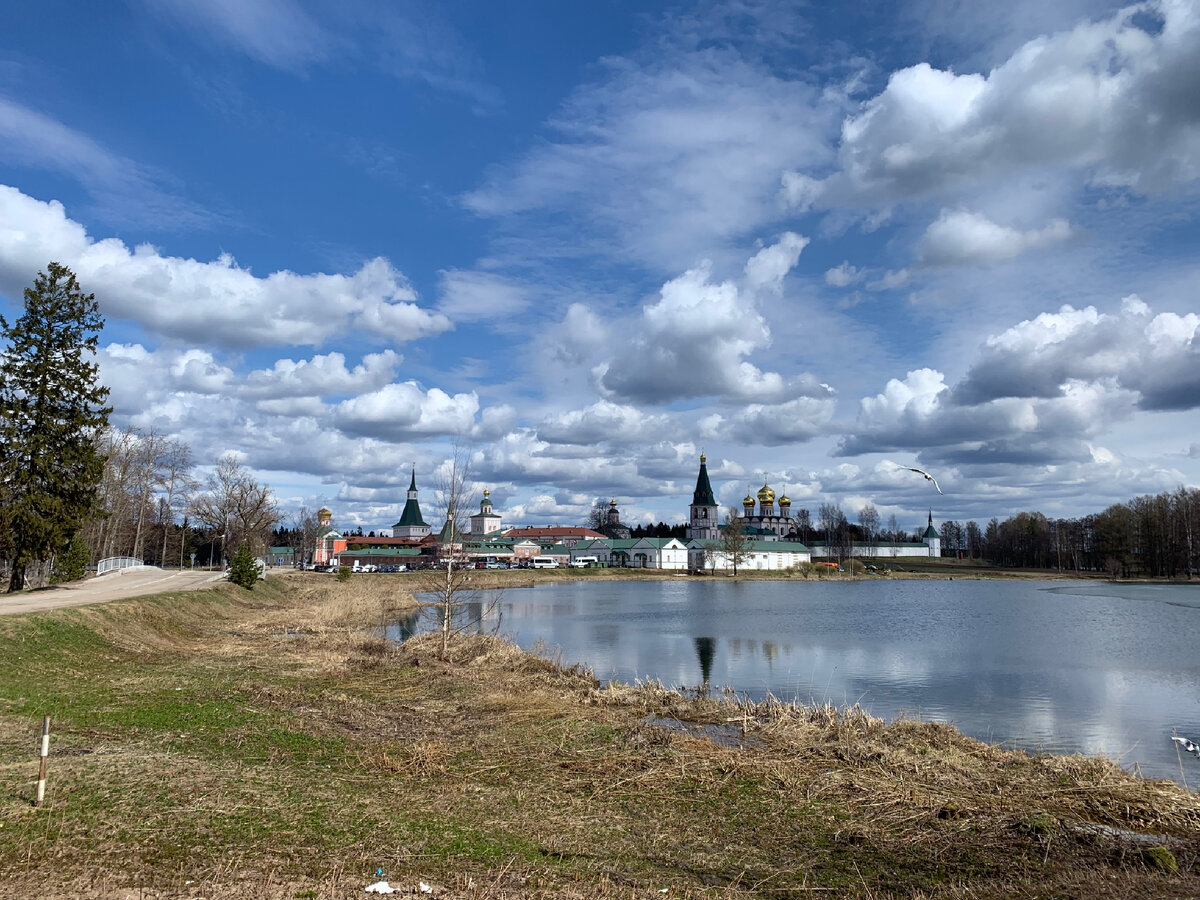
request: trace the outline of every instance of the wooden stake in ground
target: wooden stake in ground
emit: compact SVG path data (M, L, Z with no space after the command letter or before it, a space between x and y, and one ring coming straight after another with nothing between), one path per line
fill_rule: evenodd
M44 716L40 751L40 766L34 805L36 807L40 806L44 800L46 782L47 778L47 762L49 745L50 715Z

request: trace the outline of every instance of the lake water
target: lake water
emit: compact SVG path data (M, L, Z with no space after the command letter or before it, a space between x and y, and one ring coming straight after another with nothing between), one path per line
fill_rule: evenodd
M952 581L754 582L681 578L674 581L578 581L500 592L490 624L528 650L540 641L566 663L586 663L600 679L656 679L675 687L729 687L758 699L770 692L779 699L854 704L889 720L899 715L951 722L969 736L1024 749L1104 755L1146 775L1200 784L1200 759L1184 754L1181 761L1170 738L1173 732L1200 742L1200 585L1113 585L1089 582Z

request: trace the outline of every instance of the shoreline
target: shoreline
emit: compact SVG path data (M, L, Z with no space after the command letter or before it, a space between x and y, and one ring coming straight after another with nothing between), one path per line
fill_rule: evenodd
M1059 572L1055 570L983 569L978 567L944 568L942 563L882 574L852 574L821 570L808 574L789 571L763 571L755 570L716 574L656 569L612 568L585 570L564 568L556 569L475 570L471 574L473 582L483 588L526 587L564 581L613 580L672 580L678 578L691 578L721 581L787 581L801 583L820 583L885 582L890 580L1055 581L1118 585L1127 584L1156 584L1200 587L1200 579L1132 578L1115 580L1103 573ZM409 579L411 574L356 574L352 578L385 579Z

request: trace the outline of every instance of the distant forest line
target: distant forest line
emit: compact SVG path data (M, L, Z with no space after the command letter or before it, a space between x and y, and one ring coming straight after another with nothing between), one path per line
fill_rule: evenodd
M1021 512L1002 521L994 517L981 528L977 522L944 521L939 527L943 557L976 559L1007 568L1031 568L1105 572L1114 577L1190 577L1200 571L1200 489L1180 487L1173 491L1139 497L1113 505L1103 511L1075 518L1050 518L1039 512ZM841 545L853 556L853 545L887 540L916 541L921 536L896 531L891 529L872 527L879 520L871 506L859 511L859 524L850 523L836 506L822 505L817 522L810 525L806 509L797 513L800 540L827 540Z

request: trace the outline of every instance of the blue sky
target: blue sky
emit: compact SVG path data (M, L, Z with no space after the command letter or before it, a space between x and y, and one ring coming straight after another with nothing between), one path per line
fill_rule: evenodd
M232 450L275 488L286 510L329 504L341 525L386 528L400 515L412 463L428 489L457 441L508 524L578 524L596 499L616 497L628 522L684 519L701 451L726 506L767 481L800 508L837 501L852 520L866 502L914 529L932 504L936 519L984 520L1028 509L1073 517L1138 495L1200 484L1200 261L1200 3L1181 0L1123 6L1096 2L914 3L370 3L357 0L133 0L107 4L48 2L6 9L0 43L0 308L10 318L24 288L51 259L72 267L107 317L99 360L118 423L186 439L201 462ZM896 463L934 471L945 496Z

